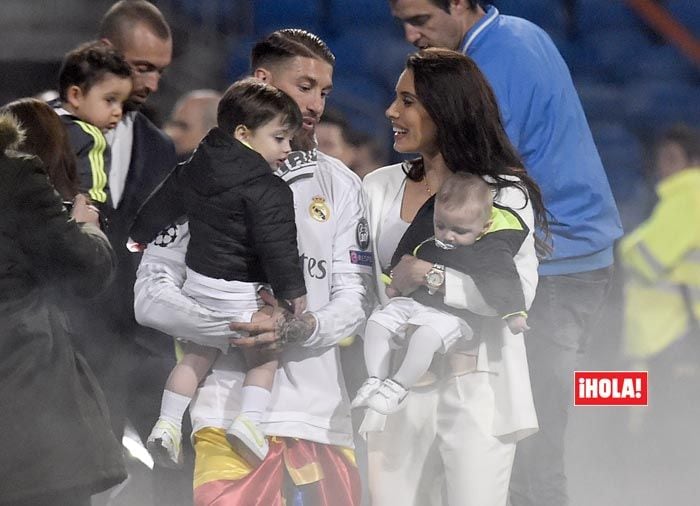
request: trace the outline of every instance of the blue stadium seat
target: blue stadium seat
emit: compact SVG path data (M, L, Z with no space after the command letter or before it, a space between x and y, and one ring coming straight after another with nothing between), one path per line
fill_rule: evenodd
M693 33L696 37L700 38L700 3L696 0L668 0L667 7L670 13L680 22Z
M493 3L498 9L500 13L520 17L528 20L536 24L552 34L560 35L565 31L566 21L566 16L563 4L560 0L496 0L487 3Z
M628 61L621 61L616 70L616 74L626 81L637 80L667 80L692 82L700 77L700 71L693 65L689 59L676 48L670 45L659 45L640 49L636 58Z
M404 68L407 55L415 51L414 47L406 42L402 38L387 36L383 30L370 28L347 31L337 38L328 41L329 46L336 55L337 63L336 71L340 74L370 76L392 93L398 76Z
M246 76L250 73L250 55L252 48L257 41L252 38L236 39L230 44L228 60L226 68L226 77L229 83L231 83Z
M600 77L609 82L625 83L630 73L627 67L637 65L639 61L639 55L652 47L652 41L645 33L638 29L630 28L621 30L615 29L606 29L589 32L585 34L584 43L597 63Z
M630 126L639 129L649 136L654 136L664 129L677 122L684 122L700 128L700 87L689 83L665 81L644 81L631 84L627 87L625 107Z
M383 88L370 78L363 76L355 76L339 75L334 78L334 87L327 104L344 112L348 121L354 128L371 133L376 131L389 132L389 122L384 117L384 112L390 102L391 98Z
M259 37L281 28L302 28L318 34L321 26L322 4L320 0L257 0L252 3L253 8L254 30Z
M576 81L575 83L580 99L589 122L598 122L600 121L624 123L626 119L626 113L624 100L625 96L624 87L616 85L607 84L596 81L586 81Z
M643 178L644 164L643 158L644 154L644 148L638 137L620 123L608 122L591 122L592 133L612 189L616 201L626 201L634 195L635 187L633 183Z
M338 36L342 35L346 30L353 30L364 27L377 26L381 27L386 36L397 35L398 26L394 21L391 15L389 4L386 0L327 0L329 7L329 22L332 33Z
M631 29L640 29L643 25L642 20L621 0L576 0L575 7L575 16L577 28L583 34L604 29L616 29L620 30Z

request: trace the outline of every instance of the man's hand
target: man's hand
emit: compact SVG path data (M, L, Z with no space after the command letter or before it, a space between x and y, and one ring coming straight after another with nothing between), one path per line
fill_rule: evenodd
M307 301L306 295L301 296L287 301L290 306L292 310L293 315L296 317L300 317L305 310L307 305Z
M316 328L316 319L312 314L307 313L298 318L293 316L287 311L280 307L266 306L254 314L250 323L233 322L228 325L231 330L248 333L249 337L231 339L231 345L246 348L257 346L272 350L279 349L281 345L288 343L300 343L308 339L314 332Z
M433 264L409 255L404 255L398 264L392 270L392 282L390 287L397 291L400 295L407 296L424 284L426 275Z
M239 322L230 322L229 328L235 331L248 333L249 337L237 338L229 340L232 346L244 348L249 348L266 345L276 349L280 338L279 331L289 312L279 306L275 307L267 305L252 315L251 323Z

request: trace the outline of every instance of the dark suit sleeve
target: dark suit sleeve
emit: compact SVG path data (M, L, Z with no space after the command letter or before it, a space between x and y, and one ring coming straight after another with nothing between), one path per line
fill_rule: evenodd
M297 234L295 220L293 195L291 190L285 182L276 176L269 174L256 185L246 199L246 221L254 249L261 261L263 269L276 297L282 299L292 299L306 294L302 267L297 245Z
M184 215L186 211L180 184L180 177L184 166L178 164L166 178L151 194L140 207L128 235L135 241L142 244L150 243L160 231Z
M24 250L32 260L32 266L43 279L67 282L72 286L77 295L86 296L96 295L110 284L116 264L115 255L106 237L97 229L91 226L77 224L64 207L59 196L50 184L46 175L38 162L29 160L22 163L26 166L18 174L17 190L14 195L20 212L22 222L18 236Z

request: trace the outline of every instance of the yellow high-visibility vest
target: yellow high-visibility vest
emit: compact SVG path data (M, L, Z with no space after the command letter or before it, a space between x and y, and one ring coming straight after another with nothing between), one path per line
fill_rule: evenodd
M648 358L662 351L689 331L692 320L700 321L700 167L692 167L661 180L657 188L659 200L650 218L620 242L619 251L625 274L625 326L624 349L627 356L639 359Z

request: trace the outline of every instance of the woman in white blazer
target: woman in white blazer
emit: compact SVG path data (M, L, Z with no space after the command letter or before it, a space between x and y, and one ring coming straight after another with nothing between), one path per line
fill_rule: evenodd
M367 435L369 487L373 506L443 504L442 495L449 506L505 506L516 441L537 431L537 422L531 394L523 334L513 335L502 321L494 317L485 324L477 354L468 355L458 350L435 356L429 374L408 394L404 409L386 417L369 409L360 431ZM535 222L544 226L544 210L539 190L526 173L503 128L493 92L474 63L466 56L444 49L427 49L410 56L396 86L396 98L386 112L394 130L394 148L400 153L419 153L417 160L380 168L363 180L368 202L377 292L383 306L388 300L379 274L389 263L396 245L421 206L438 191L442 182L452 171L468 171L482 176L493 186L496 203L516 209L531 231L515 258L528 307L533 299L537 283L537 261L534 236ZM438 293L448 305L486 315L495 315L482 299L470 278L448 268ZM422 284L427 286L431 263L406 256L392 271L392 286L405 296Z

